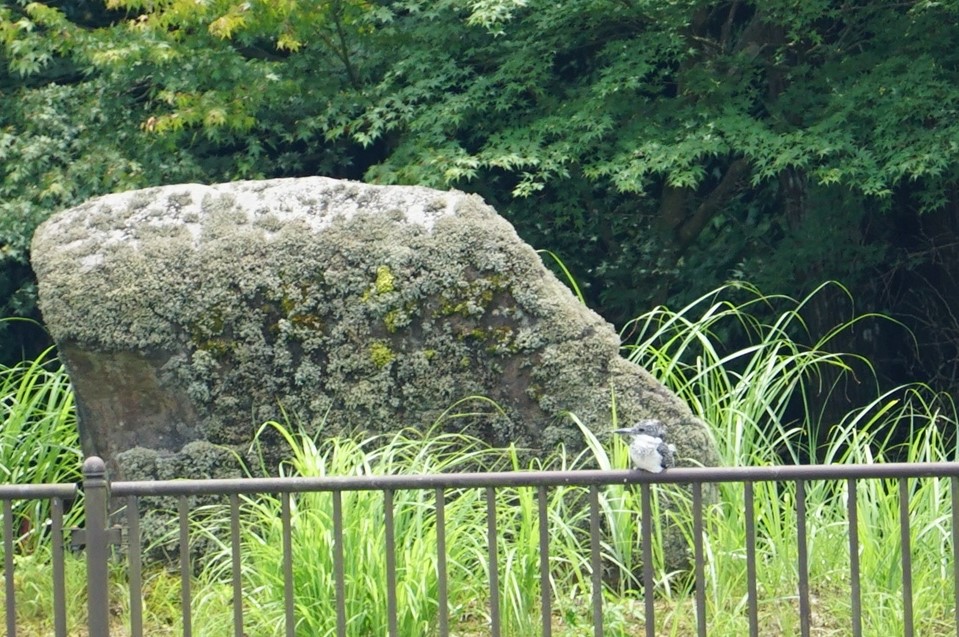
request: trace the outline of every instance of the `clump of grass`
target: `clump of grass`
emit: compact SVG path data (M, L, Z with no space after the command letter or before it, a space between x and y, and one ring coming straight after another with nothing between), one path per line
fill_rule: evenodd
M627 347L627 355L680 395L711 428L723 464L738 466L790 464L806 459L833 464L956 461L957 408L951 398L918 383L880 392L875 378L863 378L861 369L871 370L866 361L857 360L857 382L871 382L877 389L874 399L835 422L824 421L810 398L827 377L837 384L853 373L852 356L827 350L832 339L865 316L835 328L809 346L800 346L791 335L806 329L800 314L813 295L796 302L785 297L766 297L745 285L735 290L752 296L743 303L723 301L730 289L718 290L675 312L661 306L639 318L629 328L636 337ZM863 617L866 632L902 632L901 559L899 552L898 481L871 480L858 483L857 494ZM926 479L908 484L912 548L914 605L924 611L915 618L920 634L944 634L943 624L951 616L952 550L949 523L952 507L948 479ZM755 483L754 488L763 633L789 634L797 628L796 484ZM844 634L850 626L847 483L818 481L806 484L810 577L822 634ZM708 511L705 536L711 634L742 634L748 630L744 608L746 596L744 498L741 484L722 484L717 503ZM747 345L729 352L720 334L746 334ZM679 611L667 629L681 633L692 627ZM685 591L669 590L669 583L682 583L659 573L663 596ZM765 323L760 318L775 304L786 308ZM900 443L892 435L908 431Z
M0 482L14 484L65 483L79 481L82 461L71 385L66 372L48 349L33 361L24 361L10 367L0 367ZM19 542L29 550L44 535L49 523L50 501L15 501L13 510Z
M485 470L521 469L516 449L494 449L469 436L436 431L425 434L407 430L395 434L361 439L337 438L318 444L307 435L295 435L277 423L270 423L290 445L292 457L283 472L300 476L414 474ZM348 635L383 634L387 628L385 502L381 492L342 492L345 601ZM392 494L396 544L396 589L399 634L430 634L438 623L437 538L435 494L428 490L404 490ZM500 489L495 494L501 619L505 635L535 634L539 625L539 534L536 495L533 489ZM452 489L445 492L446 552L450 621L461 630L481 630L488 625L490 601L486 495L483 489ZM306 493L292 496L291 509L297 635L334 634L336 617L333 553L333 499L330 493ZM282 573L275 567L282 562L280 499L259 497L243 499L244 587L260 594L246 601L251 635L267 633L284 622ZM582 509L571 512L562 505L573 488L559 488L550 494L549 521L555 549L552 592L560 606L564 601L576 606L589 590L588 554L581 549L587 538L581 531ZM221 543L221 551L207 559L203 575L205 591L221 590L221 595L208 594L200 603L221 608L229 594L231 548ZM209 635L228 628L216 622L230 620L221 613L199 611L198 616L216 624L202 627ZM555 462L568 462L561 452Z
M70 483L80 480L81 458L72 390L66 373L49 348L34 360L0 367L0 482L10 484ZM50 578L52 557L50 541L51 500L36 500L15 500L11 502L14 553L16 599L18 616L35 630L34 634L52 634L53 587ZM78 568L78 561L68 556L64 572L68 586L75 583L81 591L84 569ZM66 529L79 522L81 507L65 503L67 511L64 521ZM70 612L80 612L85 597L74 595L66 600Z
M72 390L68 375L53 355L52 349L47 349L35 360L22 362L10 367L0 367L0 482L28 484L70 482L79 478L81 461Z

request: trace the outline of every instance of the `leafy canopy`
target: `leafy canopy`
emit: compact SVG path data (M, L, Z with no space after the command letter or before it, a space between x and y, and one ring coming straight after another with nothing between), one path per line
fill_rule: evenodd
M635 0L402 0L136 0L29 2L8 0L0 5L0 136L4 297L6 313L28 313L33 299L25 249L34 225L53 210L111 190L190 180L212 181L311 174L467 189L480 193L512 220L526 240L559 253L582 281L587 298L613 319L626 320L653 302L690 299L728 278L749 278L772 292L809 290L827 277L865 286L883 262L910 269L915 262L900 256L897 229L887 219L935 213L955 204L959 161L958 1L906 2Z

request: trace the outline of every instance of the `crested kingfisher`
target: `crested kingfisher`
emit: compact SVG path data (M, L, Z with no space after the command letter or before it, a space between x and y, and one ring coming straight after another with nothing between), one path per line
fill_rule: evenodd
M675 446L664 441L665 427L661 421L653 419L639 421L631 427L613 430L613 433L619 433L627 438L629 455L635 468L655 473L661 472L665 469L675 465Z

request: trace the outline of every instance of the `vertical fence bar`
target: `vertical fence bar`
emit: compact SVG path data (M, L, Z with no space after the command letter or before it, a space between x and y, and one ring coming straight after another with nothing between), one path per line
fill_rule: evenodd
M333 501L334 547L334 583L336 599L337 637L346 637L345 581L344 563L343 528L342 501L342 492L334 489L331 493Z
M692 483L693 527L694 557L695 596L695 604L697 623L697 637L706 637L707 633L706 621L705 586L705 573L703 506L702 483Z
M64 504L62 499L56 497L51 499L51 528L53 584L54 622L54 632L56 637L67 637L64 550L63 523Z
M655 619L652 538L652 518L653 514L651 500L650 486L647 482L640 485L641 495L642 514L641 521L642 565L644 594L645 616L645 633L647 637L655 637Z
M16 616L14 570L13 514L12 509L12 502L6 498L3 502L3 528L4 562L5 598L6 606L6 628L8 637L16 637Z
M913 612L911 558L911 546L909 516L909 501L908 480L902 477L898 480L899 492L899 501L901 548L902 585L904 637L913 637Z
M397 614L396 569L395 552L396 554L394 520L394 504L393 491L389 489L384 489L384 496L386 559L388 632L390 637L398 637Z
M143 614L141 540L140 531L140 516L137 496L128 496L126 510L128 529L129 588L130 594L130 619L131 637L143 637Z
M244 637L243 626L243 605L242 576L240 550L239 497L236 493L229 496L230 514L231 556L231 573L233 596L233 607L234 633L235 637Z
M448 637L449 633L448 619L449 620L447 576L446 531L445 508L445 491L441 486L435 489L437 541L437 567L438 601L438 633L440 637Z
M954 476L950 480L952 515L952 538L953 560L953 570L954 588L953 592L954 600L954 618L957 636L959 637L959 477Z
M102 459L94 456L85 460L82 468L86 527L85 531L86 549L89 634L99 637L107 637L109 633L109 620L108 541L107 530L109 491L105 464Z
M744 505L746 541L747 595L748 620L750 637L759 637L758 614L758 594L756 580L756 543L754 487L752 482L746 481L744 485Z
M591 485L589 489L590 550L592 597L593 631L595 637L603 637L602 571L602 561L600 539L599 490L596 485Z
M847 481L847 512L849 537L851 610L852 620L852 637L862 637L862 619L859 551L858 516L858 492L856 479L850 477Z
M807 534L805 480L796 480L797 536L799 605L800 617L800 627L802 637L810 637L811 625L811 614L808 575L808 557Z
M537 490L539 525L539 551L540 573L540 595L542 623L542 637L552 637L551 584L549 558L549 529L547 495L547 487L540 485Z
M179 546L181 589L181 597L183 632L183 637L192 637L191 586L191 573L189 538L189 512L188 497L181 495L178 499L179 527Z
M291 504L291 494L284 492L281 496L281 527L283 558L282 566L284 582L284 613L285 633L286 637L295 637L295 623L293 589L292 541Z
M498 568L498 559L495 492L494 487L486 487L485 492L487 507L487 533L489 572L491 637L500 637L499 579Z

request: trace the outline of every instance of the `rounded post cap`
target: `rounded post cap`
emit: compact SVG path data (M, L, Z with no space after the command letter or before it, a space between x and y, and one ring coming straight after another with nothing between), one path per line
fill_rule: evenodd
M92 477L103 477L106 473L106 466L104 461L98 456L92 456L85 459L82 468L83 476Z

